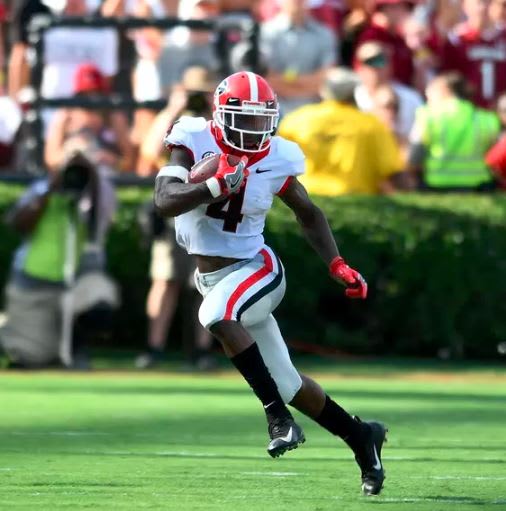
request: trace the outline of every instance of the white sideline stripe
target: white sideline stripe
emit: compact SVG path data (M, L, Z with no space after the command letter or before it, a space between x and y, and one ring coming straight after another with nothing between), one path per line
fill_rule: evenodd
M255 75L251 72L246 72L246 73L248 77L250 90L250 101L257 102L258 100L258 87Z

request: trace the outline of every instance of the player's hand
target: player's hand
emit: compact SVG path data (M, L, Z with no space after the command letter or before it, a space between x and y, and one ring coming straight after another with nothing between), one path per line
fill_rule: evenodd
M221 196L226 197L231 194L236 193L240 190L249 174L247 167L248 159L246 156L242 156L238 164L233 166L229 164L227 154L221 154L218 169L214 177L209 179L218 181Z
M329 267L330 275L335 279L346 287L345 293L347 297L365 299L367 296L368 286L364 278L358 272L347 265L342 257L338 256L332 260Z

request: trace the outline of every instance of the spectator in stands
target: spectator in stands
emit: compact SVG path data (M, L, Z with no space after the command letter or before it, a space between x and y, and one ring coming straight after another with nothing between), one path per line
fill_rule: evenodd
M407 85L412 85L414 76L413 59L413 55L410 49L405 42L404 35L405 24L409 17L413 7L415 0L372 0L373 8L369 21L365 26L358 38L356 49L366 42L372 41L382 44L391 59L392 73L394 79Z
M85 63L91 63L95 65L109 82L118 70L118 38L116 30L111 28L60 27L50 29L44 33L44 45L45 49L43 77L42 81L41 92L44 98L69 97L74 93L73 87L74 77L79 66ZM64 0L65 6L61 15L68 17L80 17L88 14L92 11L85 0Z
M104 0L101 7L101 12L104 17L122 17L130 15L137 9L146 7L150 9L153 16L160 17L165 15L170 16L176 16L179 0Z
M173 85L181 81L184 71L190 66L201 66L213 71L217 70L219 66L217 57L214 51L213 42L213 32L205 30L191 30L185 27L176 27L167 35L159 61L159 69L163 97L168 95ZM178 17L184 20L211 20L220 14L218 0L181 0L178 9Z
M29 70L27 57L27 53L29 44L28 35L28 28L34 16L42 14L48 14L52 13L42 0L22 0L14 3L14 9L11 16L12 18L10 34L11 51L9 60L8 79L8 94L15 100L19 100L19 94L29 83Z
M7 221L26 238L15 254L9 282L6 289L6 305L7 321L0 333L0 343L14 368L34 368L63 363L67 366L82 369L89 367L86 349L87 335L105 325L110 310L118 305L118 298L114 284L104 273L103 241L114 210L114 193L111 185L98 174L93 164L81 153L69 154L59 171L44 179L36 181L8 214Z
M128 120L123 112L112 110L103 111L99 110L89 110L79 107L60 109L52 118L48 131L45 148L45 158L46 164L51 170L60 167L63 156L71 146L86 151L98 167L112 171L123 170L132 171L134 166L132 145L129 136ZM76 73L73 79L73 92L78 97L84 98L103 95L107 94L109 88L107 80L94 64L83 64L76 68Z
M374 108L374 97L379 89L388 86L394 90L397 97L399 108L394 131L402 140L408 138L414 123L416 109L423 104L422 98L417 91L392 79L391 63L387 50L380 44L372 41L363 44L358 47L355 60L355 69L361 80L361 84L355 89L355 99L358 107L365 112L372 112Z
M373 97L373 108L372 113L381 120L390 132L394 134L402 154L403 161L406 161L408 151L409 139L407 135L399 132L398 133L400 104L399 103L399 97L393 87L385 85L376 90Z
M499 140L487 153L486 158L486 162L494 172L501 189L506 191L506 93L503 93L499 98L497 102L497 113L500 121L502 134Z
M298 143L306 156L306 172L301 180L310 193L331 196L346 194L375 194L392 192L409 186L404 173L399 149L393 136L380 121L370 114L359 112L354 101L354 91L360 79L352 72L343 68L335 68L328 71L321 94L323 99L321 103L302 107L292 112L283 119L279 128L280 135Z
M347 0L348 10L343 19L341 31L341 45L340 45L342 64L348 67L353 67L353 57L358 39L364 28L368 25L373 12L374 12L375 0Z
M306 4L312 18L326 26L334 33L339 40L340 37L343 20L349 8L349 4L354 2L350 0L307 0ZM260 0L255 2L257 5L257 16L262 21L266 21L276 16L280 12L282 0ZM232 0L226 0L226 3L232 3Z
M440 60L444 71L457 71L467 79L473 87L472 99L477 105L487 108L494 108L498 95L506 89L506 28L495 23L490 17L489 2L484 0L463 0L462 4L467 20L463 23L457 26L453 32L449 34L441 50Z
M491 0L490 5L489 12L491 20L495 25L505 29L506 25L506 0Z
M302 105L318 101L318 96L326 71L336 63L337 43L335 36L328 28L312 19L308 13L305 0L282 0L280 14L273 19L263 24L261 31L261 48L269 68L267 79L278 95L283 115Z
M150 215L148 228L151 232L151 286L146 305L149 327L146 350L136 358L136 366L142 369L154 367L163 360L169 331L180 297L186 295L186 305L189 310L185 315L186 337L185 350L190 364L198 370L211 369L215 364L210 352L212 339L207 331L203 329L198 320L198 307L202 301L192 278L196 263L176 243L173 220L156 217L150 201ZM182 83L174 88L166 108L159 113L141 147L141 155L138 170L142 176L153 174L161 167L166 156L163 140L168 128L182 115L211 119L213 94L218 81L203 67L190 67L184 73Z
M424 91L429 82L436 75L436 70L439 66L438 53L439 36L436 37L433 30L431 30L430 19L418 15L411 15L404 25L404 35L406 43L412 52L413 57L414 71L413 86L420 91Z
M15 167L16 153L16 139L22 120L22 113L17 103L10 97L0 93L0 172L4 170L11 170Z
M213 93L218 81L213 74L203 67L193 66L184 71L182 82L174 86L166 107L158 113L155 120L143 140L137 165L137 173L141 176L149 176L157 172L164 163L166 156L166 151L163 140L168 128L182 115L188 115L210 119L212 114Z
M494 180L484 160L487 151L497 139L500 129L499 119L495 113L480 109L464 98L466 94L465 80L458 73L446 73L438 76L431 81L426 92L428 102L426 106L419 109L416 122L411 139L410 168L421 173L423 187L431 190L442 191L487 191L494 188Z
M381 43L389 54L392 65L392 75L395 80L409 86L413 85L414 76L413 57L412 52L404 40L404 24L409 16L415 0L375 0L375 7L370 21L359 37L357 48L366 42L373 41Z
M5 76L6 60L7 54L5 46L5 28L8 21L8 14L7 7L4 1L0 0L0 87L3 91L6 85L5 80Z
M135 100L142 101L166 98L169 94L173 85L181 81L183 73L187 67L198 65L214 70L218 68L218 59L214 51L213 32L205 30L203 31L191 30L181 25L164 33L148 28L135 32L134 38L138 55L138 60L135 67L133 86ZM215 18L219 12L217 0L181 0L175 13L173 5L163 4L155 8L153 2L149 3L145 1L138 5L134 13L136 16L147 17L151 16L155 17L176 16L184 20L189 19L203 20ZM142 109L135 112L132 140L136 147L140 147L147 131L155 119L156 112L152 110Z

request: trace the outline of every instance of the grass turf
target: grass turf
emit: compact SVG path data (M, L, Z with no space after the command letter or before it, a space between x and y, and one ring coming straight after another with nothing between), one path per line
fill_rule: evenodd
M345 445L299 415L308 440L300 449L272 461L265 452L267 437L262 411L244 383L233 375L193 376L177 374L102 373L78 374L46 373L0 375L0 509L13 510L137 509L246 511L409 510L506 510L506 378L494 371L465 372L458 380L439 372L412 379L406 374L379 372L377 366L371 378L352 376L338 380L327 370L321 383L341 404L364 418L378 417L390 426L389 442L383 453L388 477L381 497L361 497L358 469ZM365 366L355 365L355 374L366 374Z

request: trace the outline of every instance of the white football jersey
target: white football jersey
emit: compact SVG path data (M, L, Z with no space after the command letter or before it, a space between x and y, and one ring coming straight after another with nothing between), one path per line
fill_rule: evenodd
M175 218L175 222L177 242L190 254L246 259L254 257L262 248L264 244L263 232L266 216L272 204L274 196L284 189L292 176L301 175L304 171L304 156L298 145L281 137L273 136L268 154L248 166L250 173L245 185L238 194L233 194L222 202L211 204L204 204ZM170 146L182 146L191 151L195 162L213 154L219 154L223 152L216 140L211 129L211 122L201 118L184 117L177 121L165 138L165 145Z

